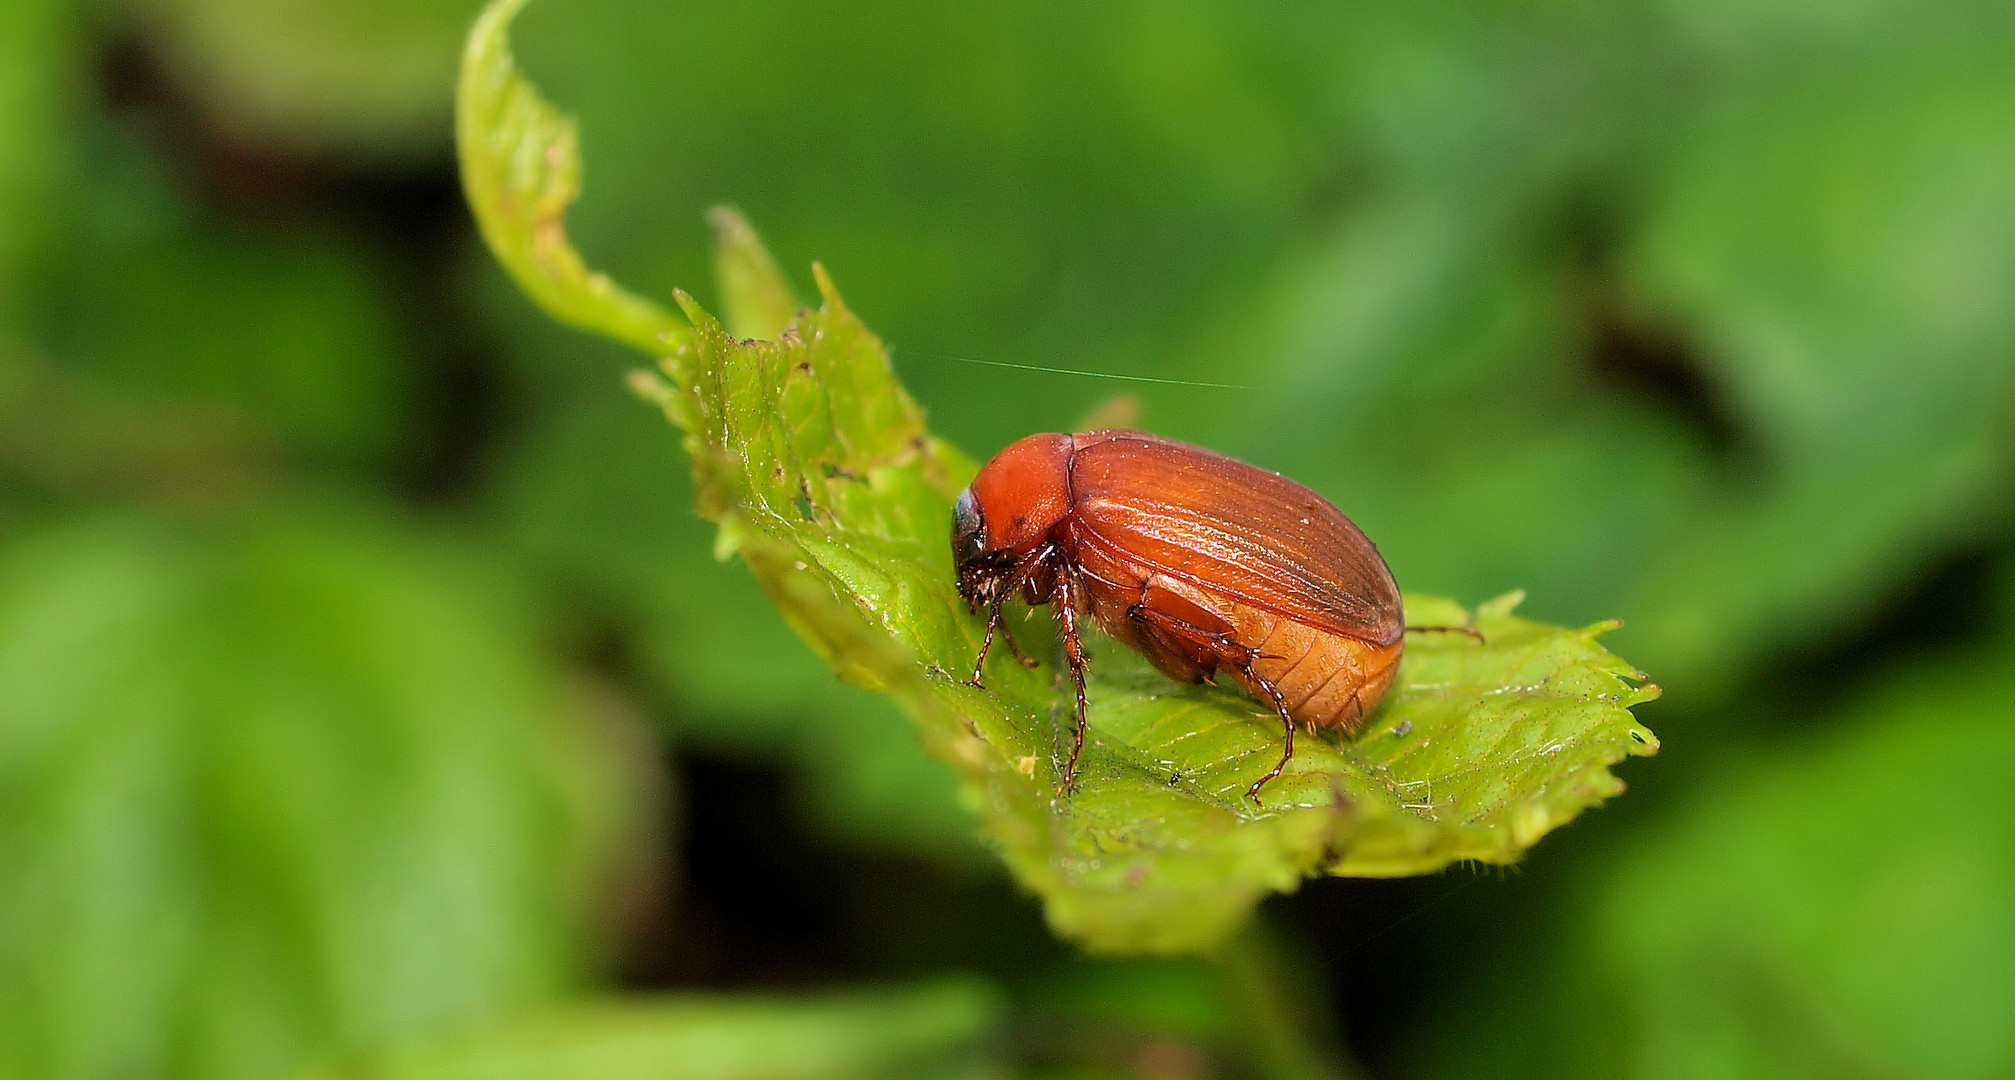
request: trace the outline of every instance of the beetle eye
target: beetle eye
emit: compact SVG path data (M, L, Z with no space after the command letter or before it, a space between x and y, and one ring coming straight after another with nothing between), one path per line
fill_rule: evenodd
M986 540L984 520L971 489L967 488L961 493L953 509L952 544L955 564L962 565L980 558L985 552Z

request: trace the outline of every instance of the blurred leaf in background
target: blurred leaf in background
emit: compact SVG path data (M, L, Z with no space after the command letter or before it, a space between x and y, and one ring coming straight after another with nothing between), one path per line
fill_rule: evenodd
M352 0L340 4L317 0L133 0L131 11L182 85L199 98L207 118L239 140L302 152L366 159L436 158L446 150L454 63L460 41L479 4L474 0Z
M966 980L906 988L826 993L815 997L725 1000L694 996L664 1000L636 999L537 1015L460 1039L365 1056L360 1063L313 1074L315 1080L641 1080L969 1080L1008 1075L995 1061L1004 1004L992 989Z
M1633 844L1637 851L1619 865L1598 939L1612 981L1625 987L1635 1075L1672 1077L1735 1073L1819 1076L1848 1072L1985 1078L2015 1070L2015 1033L2008 1024L2015 995L2015 802L2006 779L2015 772L2008 703L2015 692L2015 653L2004 648L1976 657L1960 657L1892 682L1840 718L1841 729L1791 761L1763 759L1727 781L1724 798Z
M50 238L44 201L60 172L64 123L71 93L76 43L76 16L70 4L57 0L22 0L0 9L0 335L17 334L28 260ZM0 379L13 380L18 358L0 355ZM0 337L0 348L10 353L19 346Z
M1533 587L1541 605L1614 598L1648 664L1707 705L1726 701L1758 662L1866 618L1921 565L2006 526L1992 493L2006 490L2014 315L2005 299L2015 263L2006 76L2012 58L2005 9L1952 7L1936 18L1862 12L1867 43L1907 18L1909 47L1875 60L1819 48L1842 29L1830 10L1763 4L1732 24L1574 12L1498 25L1482 14L1446 30L1422 14L1400 47L1375 33L1355 50L1410 60L1364 88L1366 110L1438 108L1434 153L1405 152L1420 134L1369 126L1391 141L1389 184L1341 212L1336 242L1223 322L1259 339L1252 355L1285 358L1287 391L1240 415L1221 441L1237 448L1240 431L1264 431L1328 490L1349 491L1404 582L1461 593L1510 579ZM1796 64L1739 35L1748 31L1798 53ZM1484 508L1496 511L1489 544L1474 544Z
M1658 193L1628 259L1644 304L1693 328L1712 380L1751 439L1752 468L1724 483L1725 497L1676 543L1639 588L1647 642L1728 684L1735 673L1714 658L1758 652L1741 641L1775 639L1790 611L1818 629L1860 617L1890 589L1862 583L1905 580L1926 553L1952 550L2008 525L2009 404L2015 394L2015 141L2015 19L2001 15L1876 59L1824 66L1741 96L1711 98L1675 148L1672 174Z
M296 226L284 234L217 220L196 207L144 161L145 148L124 132L105 132L90 188L75 199L76 226L44 338L65 374L120 400L167 409L205 408L235 415L304 462L328 468L386 467L411 431L416 362L393 317L386 282L356 241Z
M1889 1075L1957 1078L2003 1076L2015 1065L2015 1035L2008 1023L2015 981L2015 812L2007 779L2015 769L2009 706L2015 660L2004 643L1977 653L1961 653L1890 678L1845 709L1832 730L1750 752L1699 786L1705 797L1627 842L1615 863L1583 875L1595 915L1535 982L1531 970L1497 972L1474 998L1411 1034L1422 1061L1405 1073L1418 1076L1595 1075L1648 1077Z
M193 529L123 515L16 538L0 562L0 866L0 1070L25 1080L136 1074L224 1078L277 1076L313 1056L548 1000L582 984L613 861L632 837L650 773L635 758L625 720L570 692L530 647L530 628L507 599L512 590L467 548L361 525L358 514L271 515L241 528Z

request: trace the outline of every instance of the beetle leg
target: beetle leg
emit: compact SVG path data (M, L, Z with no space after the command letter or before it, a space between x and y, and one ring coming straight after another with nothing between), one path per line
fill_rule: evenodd
M1003 621L999 624L1003 639L1010 649L1018 663L1027 668L1034 668L1040 665L1036 659L1025 654L1014 637L1008 624Z
M1264 785L1280 776L1294 752L1295 722L1287 707L1283 696L1273 683L1254 672L1248 663L1242 672L1246 678L1265 692L1271 699L1283 721L1285 744L1283 755L1270 772L1253 783L1246 793L1247 798L1258 804L1260 790Z
M984 662L993 642L994 636L997 629L1004 631L1002 608L1003 601L996 600L991 607L986 631L976 659L973 674L967 684L984 690L982 678ZM1020 650L1016 647L1016 655L1020 657ZM1012 647L1012 636L1008 638Z
M1236 642L1234 628L1219 614L1192 597L1153 579L1141 587L1140 600L1127 609L1126 615L1136 629L1140 648L1160 670L1179 681L1202 682L1212 678L1221 665L1242 663L1250 652Z
M1087 703L1085 681L1085 659L1078 630L1074 591L1069 572L1059 572L1056 577L1055 606L1065 653L1073 677L1076 699L1076 707L1072 749L1060 785L1062 792L1069 792L1074 785L1078 763L1083 747L1087 726Z
M1016 566L990 605L988 625L975 663L973 676L967 684L984 689L982 678L984 662L997 632L1004 638L1019 664L1027 668L1038 667L1038 662L1024 653L1003 618L1003 607L1007 598L1029 581L1045 561L1054 558L1051 548L1045 547L1042 551L1024 560Z
M1427 626L1414 626L1410 625L1405 627L1405 633L1454 633L1463 634L1473 638L1480 644L1486 644L1485 638L1473 624L1456 626L1445 625Z
M1269 656L1239 642L1230 630L1215 630L1199 626L1160 608L1177 606L1163 602L1143 601L1128 613L1154 632L1156 640L1165 643L1182 642L1193 663L1202 671L1214 671L1221 665L1234 669L1269 698L1283 722L1285 745L1282 757L1272 770L1251 785L1246 794L1256 804L1262 787L1280 775L1294 753L1295 722L1278 687L1254 670L1254 663ZM1200 619L1210 616L1201 611L1196 617Z

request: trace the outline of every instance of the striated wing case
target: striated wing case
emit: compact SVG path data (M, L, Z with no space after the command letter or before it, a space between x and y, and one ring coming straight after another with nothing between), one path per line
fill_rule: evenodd
M1190 445L1133 431L1104 431L1073 435L1072 494L1080 538L1192 582L1212 592L1226 594L1297 621L1379 645L1389 645L1404 636L1404 618L1395 581L1373 545L1347 517L1310 489L1266 470Z

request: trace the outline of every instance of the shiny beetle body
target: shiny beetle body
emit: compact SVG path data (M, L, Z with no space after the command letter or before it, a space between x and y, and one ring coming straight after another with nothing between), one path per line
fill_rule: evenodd
M981 470L955 506L952 541L960 593L973 609L987 608L990 622L973 673L976 684L1001 618L1001 604L1019 591L1030 604L1053 604L1077 691L1076 728L1063 785L1072 783L1085 732L1084 655L1078 621L1087 617L1112 637L1145 655L1170 678L1195 683L1227 675L1281 716L1287 742L1281 761L1246 792L1252 799L1292 758L1295 726L1355 734L1397 674L1406 629L1397 586L1374 546L1341 512L1312 491L1273 473L1197 447L1137 432L1113 430L1069 435L1033 434L1005 448Z

